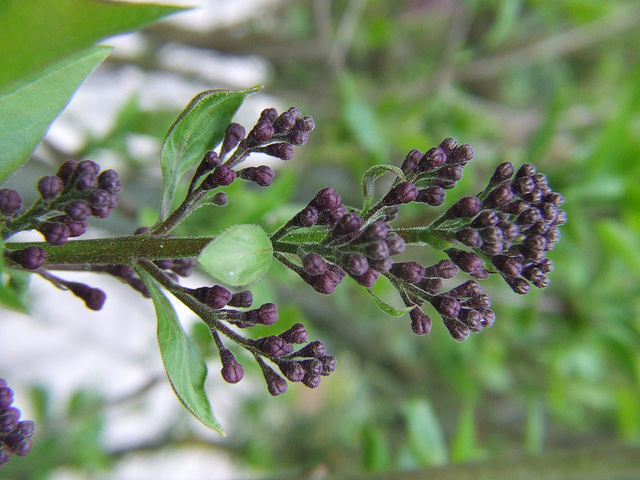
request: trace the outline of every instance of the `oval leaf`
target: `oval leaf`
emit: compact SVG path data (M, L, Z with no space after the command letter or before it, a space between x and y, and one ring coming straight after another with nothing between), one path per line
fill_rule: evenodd
M143 269L136 269L138 274L149 289L157 315L157 336L161 355L168 378L175 393L183 404L200 422L224 436L224 430L214 415L204 388L207 372L207 367L195 344L182 328L174 308L153 279Z
M242 286L257 280L268 271L273 257L273 248L270 240L264 231L257 225L236 225L231 227L218 236L203 249L198 258L201 265L211 276L230 286Z
M4 181L9 175L27 161L34 148L38 145L51 123L65 106L74 92L83 81L110 53L110 47L94 47L73 55L50 67L33 75L17 88L0 96L0 143L3 147L0 151L0 182Z
M235 113L245 98L259 91L261 87L255 87L247 90L210 90L202 92L192 99L170 128L163 143L161 155L161 166L163 178L162 195L160 211L160 220L164 220L169 214L178 184L185 171L201 161L205 153L213 148L222 141L227 127Z
M401 308L397 308L390 305L385 302L381 299L369 288L366 289L374 299L378 307L385 313L392 316L398 317L406 314L416 307L413 305L407 307Z
M386 165L376 165L368 169L362 177L363 207L363 213L366 213L371 207L373 202L374 188L375 181L381 176L387 173L392 173L402 180L406 180L404 174L400 168L392 165Z

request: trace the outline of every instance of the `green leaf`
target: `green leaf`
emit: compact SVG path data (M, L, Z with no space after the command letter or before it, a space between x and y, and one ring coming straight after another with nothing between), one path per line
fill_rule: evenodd
M31 153L41 140L51 123L65 106L82 81L109 55L110 47L93 47L68 58L32 76L19 88L0 96L0 143L3 147L0 151L0 182L4 181L9 175L27 161Z
M160 220L165 219L169 213L173 202L179 181L186 170L200 162L206 152L210 150L222 141L226 128L231 121L233 116L245 98L259 91L262 87L255 87L247 90L210 90L202 92L192 99L188 106L184 109L170 128L163 143L161 155L161 166L163 178L162 197L160 211Z
M257 225L236 225L231 227L218 236L203 249L198 259L205 271L218 280L230 286L242 286L257 280L268 271L273 257L273 248L270 240L263 230Z
M375 165L366 171L362 178L363 206L363 213L366 213L371 207L373 203L374 187L375 181L381 176L387 173L392 173L402 180L406 180L405 176L401 169L392 165Z
M425 399L416 399L405 403L402 409L407 425L407 439L409 447L413 457L419 465L424 466L441 465L446 463L447 459L447 450L443 433L436 415L431 406Z
M89 47L97 41L116 34L137 29L169 14L183 10L184 7L163 5L89 0L3 0L0 12L0 57L2 61L0 72L0 91L3 92L16 87L15 81L34 76L37 72L52 63Z
M373 297L378 307L385 313L392 316L398 317L406 314L416 307L413 305L407 307L401 308L397 308L390 305L385 302L374 293L371 288L367 288L368 293Z
M200 421L206 426L225 436L224 430L214 415L204 388L207 372L207 367L203 358L192 340L184 331L173 307L154 280L143 269L136 269L138 274L148 287L155 307L158 321L157 334L160 351L167 375L174 391L185 407Z

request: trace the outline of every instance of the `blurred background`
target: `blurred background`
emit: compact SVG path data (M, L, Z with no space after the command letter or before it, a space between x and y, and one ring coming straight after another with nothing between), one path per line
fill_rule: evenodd
M412 334L408 318L387 317L355 282L345 281L330 298L318 294L278 264L252 289L258 303L274 301L280 308L282 329L301 320L338 360L338 370L313 391L294 384L283 397L270 398L255 362L242 356L248 377L238 386L221 381L217 354L204 327L184 307L178 312L209 362L208 393L228 436L224 439L200 426L176 400L165 377L157 350L153 306L118 281L77 274L79 278L108 291L108 303L100 313L87 312L82 303L34 279L31 290L32 317L2 310L0 371L16 391L16 403L37 425L34 450L26 458L16 458L0 472L0 478L83 479L87 478L192 479L369 477L392 478L387 472L431 468L431 478L478 478L479 471L494 472L485 478L538 478L564 467L567 479L580 468L575 451L594 459L614 459L639 474L636 445L640 444L640 31L640 5L632 0L447 0L204 0L187 2L198 7L135 33L108 39L115 52L82 86L30 163L11 179L26 199L35 198L35 181L68 158L91 158L121 173L125 186L120 207L106 220L94 225L93 235L121 235L154 221L161 182L158 158L163 136L181 109L202 89L265 87L242 106L236 119L250 129L262 108L295 106L315 119L316 129L291 162L276 164L276 183L264 190L237 181L227 190L231 203L224 209L201 209L179 229L182 235L214 235L233 223L258 223L271 232L325 185L332 185L352 206L360 203L359 178L374 163L400 163L410 148L427 149L449 135L473 146L476 156L458 187L447 196L448 204L482 189L498 162L534 163L565 198L569 222L561 228L562 240L549 255L556 267L549 287L520 298L499 280L484 282L498 318L494 327L459 344L438 321L427 338ZM396 226L427 224L447 207L405 206ZM443 257L425 248L407 251L407 256L427 264ZM517 477L513 465L531 466L538 475ZM381 283L378 292L398 307L401 302ZM211 281L195 275L186 284L198 287ZM481 470L463 470L473 460Z

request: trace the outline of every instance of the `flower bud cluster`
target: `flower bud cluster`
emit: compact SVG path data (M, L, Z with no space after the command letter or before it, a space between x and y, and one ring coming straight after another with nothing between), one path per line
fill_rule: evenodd
M12 455L25 456L30 450L32 446L32 442L31 438L34 432L34 422L29 420L20 420L21 413L20 410L12 406L13 400L13 393L12 389L8 387L6 381L0 378L0 468L10 461Z

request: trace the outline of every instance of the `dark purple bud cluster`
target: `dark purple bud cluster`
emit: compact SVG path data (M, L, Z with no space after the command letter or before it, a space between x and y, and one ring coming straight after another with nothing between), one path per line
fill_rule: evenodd
M32 442L31 438L35 430L33 421L27 420L20 420L21 413L20 410L12 406L13 400L13 392L4 379L0 378L0 468L10 461L12 455L25 456L30 450L32 446Z
M0 189L0 212L3 216L7 217L11 217L16 216L19 212L21 208L22 204L22 199L18 192L14 190L10 189Z

